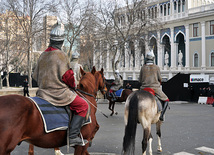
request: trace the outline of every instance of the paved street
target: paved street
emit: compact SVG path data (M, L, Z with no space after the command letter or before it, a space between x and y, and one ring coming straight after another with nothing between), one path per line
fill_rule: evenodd
M170 110L168 110L166 116L166 120L162 126L162 145L163 151L162 155L214 155L214 109L211 105L207 105L184 103L177 102L175 103L170 103ZM93 143L91 148L88 148L89 152L94 152L100 155L104 155L104 153L109 153L108 155L120 154L122 149L122 144L124 132L124 125L123 118L124 104L117 103L115 107L116 111L118 111L118 115L111 117L109 116L110 112L107 104L99 104L98 107L103 113L107 114L109 118L104 117L98 110L97 113L97 120L100 125L100 129L95 136ZM135 153L137 155L141 155L142 128L139 124L137 130ZM28 149L28 143L22 143L21 145L16 147L12 154L13 155L27 155ZM47 149L35 148L35 155L54 155L54 149ZM153 143L153 151L154 155L159 154L156 152L157 142L157 137L155 134L155 124L152 127L152 133L154 138ZM65 146L61 148L63 153L68 154ZM71 148L69 154L73 153L73 148Z

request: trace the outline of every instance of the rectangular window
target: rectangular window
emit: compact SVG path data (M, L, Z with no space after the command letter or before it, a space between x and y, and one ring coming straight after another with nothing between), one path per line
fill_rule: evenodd
M212 21L210 21L210 35L214 35L214 20Z
M193 37L197 37L198 35L198 23L194 23L196 24L193 24Z

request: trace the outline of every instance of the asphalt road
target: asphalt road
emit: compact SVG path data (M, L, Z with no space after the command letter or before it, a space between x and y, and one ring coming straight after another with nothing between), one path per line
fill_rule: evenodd
M192 103L183 103L178 102L174 103L170 102L170 110L167 110L166 115L165 121L162 126L162 145L163 151L160 155L214 155L214 108L210 105L204 105ZM124 109L124 104L116 103L115 109L119 115L109 116L108 104L98 104L98 108L104 113L108 115L109 118L104 117L98 110L97 113L97 118L100 128L95 137L91 147L89 148L89 152L101 155L107 154L110 155L116 154L120 154L122 149L122 144L124 132L124 123L123 119ZM135 154L138 155L142 154L141 151L141 142L143 137L142 133L143 133L140 123L137 128L136 142L135 147ZM27 155L28 149L28 144L24 142L21 145L16 147L12 154L13 155ZM54 149L44 149L35 147L35 155L54 155ZM153 154L156 155L158 154L156 150L157 146L157 137L155 133L155 125L152 126L153 142ZM60 149L63 153L68 154L65 146ZM70 152L69 154L73 153L73 148L70 148Z

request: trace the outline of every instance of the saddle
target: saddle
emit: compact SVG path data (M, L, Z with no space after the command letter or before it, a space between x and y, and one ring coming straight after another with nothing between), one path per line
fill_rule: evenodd
M142 89L150 93L155 96L155 98L158 108L158 112L162 111L163 107L162 103L155 95L155 91L151 88L147 87L147 88Z

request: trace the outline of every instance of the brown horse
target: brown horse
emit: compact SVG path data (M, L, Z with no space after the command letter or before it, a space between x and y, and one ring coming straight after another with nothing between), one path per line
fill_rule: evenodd
M116 116L118 113L115 111L114 110L115 102L125 102L127 98L129 95L130 94L132 93L132 90L128 89L124 89L121 95L121 97L117 97L116 101L112 101L112 97L109 95L109 91L112 85L110 83L106 82L107 89L106 98L108 99L109 103L109 109L111 112L110 116L112 116L115 112Z
M123 140L123 149L122 154L125 155L134 155L135 145L135 140L137 123L140 122L144 130L144 132L142 144L142 151L143 155L146 155L146 151L148 140L149 142L149 154L152 155L152 150L151 145L152 141L151 128L151 124L157 123L156 124L156 132L158 136L158 152L162 152L161 143L161 132L160 128L162 123L159 119L161 113L158 109L158 106L156 102L155 96L148 92L143 90L138 90L129 95L129 96L126 101L125 106L125 112L124 116L125 124L125 134Z
M0 146L0 155L9 155L20 142L25 141L30 143L36 146L44 148L55 148L60 147L66 145L67 141L66 138L67 132L66 130L60 131L55 131L48 133L44 133L44 127L42 118L35 104L28 98L23 96L17 95L8 95L0 97L0 135L1 139ZM94 75L96 71L94 67L91 72L84 72L81 68L82 77L80 81L78 89L85 93L79 94L84 96L92 104L90 113L91 115L92 123L86 125L82 127L81 132L84 138L91 142L99 128L99 126L96 120L96 115L95 115L97 106L95 98L96 97L97 87L96 80ZM89 154L87 150L89 143L84 146L75 146L75 150L74 155L85 155ZM103 89L105 85L103 82Z

